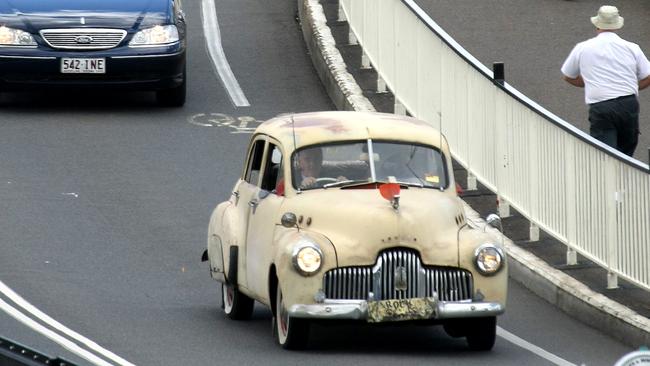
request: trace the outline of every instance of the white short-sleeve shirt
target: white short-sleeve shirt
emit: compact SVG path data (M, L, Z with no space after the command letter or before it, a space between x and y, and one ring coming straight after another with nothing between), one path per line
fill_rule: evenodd
M561 68L561 72L567 77L574 78L581 75L585 84L585 103L590 104L632 94L638 95L638 81L650 76L650 63L637 44L624 40L613 32L601 32L595 37L577 44L571 52Z

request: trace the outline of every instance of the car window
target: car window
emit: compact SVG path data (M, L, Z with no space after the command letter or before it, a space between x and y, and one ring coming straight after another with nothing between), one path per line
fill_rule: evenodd
M249 183L254 185L258 185L260 172L262 165L262 160L264 151L265 141L260 139L254 142L251 147L251 151L249 155L249 159L244 179Z
M447 175L442 154L438 150L428 146L394 142L381 142L373 141L373 148L377 180L380 181L386 181L393 177L399 182L419 184L425 187L430 187L441 188L447 187Z
M364 150L367 145L366 141L341 144L321 145L307 147L299 150L294 153L292 159L292 181L294 188L302 190L320 188L327 184L347 180L364 181L369 181L371 177L370 168L368 161L368 155Z
M268 152L263 175L261 188L273 193L277 193L279 184L282 183L282 153L280 149L277 145L270 143L268 146Z

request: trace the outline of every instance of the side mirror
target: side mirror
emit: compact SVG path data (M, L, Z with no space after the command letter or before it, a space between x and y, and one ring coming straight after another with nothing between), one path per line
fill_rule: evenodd
M288 212L282 215L281 222L282 226L286 227L287 228L297 227L297 218L295 214L290 212Z
M486 217L486 223L496 229L503 233L502 221L500 217L496 214L491 214Z

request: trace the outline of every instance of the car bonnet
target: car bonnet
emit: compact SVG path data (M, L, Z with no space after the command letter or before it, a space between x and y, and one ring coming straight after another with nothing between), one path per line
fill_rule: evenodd
M128 30L134 30L158 24L168 24L172 22L172 5L170 0L112 0L108 1L94 0L0 0L0 23L7 26L20 28L32 33L36 33L42 29L80 27L97 27L118 28Z
M303 229L320 233L330 239L336 249L339 266L362 265L370 265L374 263L379 252L388 248L399 247L411 248L420 251L424 263L452 266L458 265L457 235L460 225L457 217L462 214L462 207L454 194L428 189L402 189L399 210L394 209L388 200L383 199L377 189L347 190L334 189L307 191L289 200L283 208L283 212L289 211L311 223L307 226L303 225Z

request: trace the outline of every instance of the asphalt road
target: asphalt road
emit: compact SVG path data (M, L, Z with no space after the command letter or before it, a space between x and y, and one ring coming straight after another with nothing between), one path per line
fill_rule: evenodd
M650 58L650 26L647 20L650 16L650 1L622 0L604 2L600 0L459 0L454 1L440 0L415 0L447 33L490 69L494 62L505 62L505 80L523 93L553 113L584 131L589 132L588 111L584 101L584 89L571 86L563 80L560 68L575 44L595 36L595 29L589 18L597 13L598 8L605 3L617 6L625 21L624 27L618 32L622 38L638 44ZM650 88L640 92L640 127L641 133L634 157L648 164L650 143Z
M239 173L249 136L247 129L276 114L333 108L314 71L296 23L294 1L217 0L216 7L225 52L235 75L251 106L235 108L213 68L205 48L199 2L185 2L190 27L189 86L188 102L183 109L163 109L155 105L153 96L146 93L37 93L1 95L0 105L0 280L49 316L132 363L140 365L324 365L430 364L539 365L553 364L551 354L578 365L611 365L630 348L570 318L511 281L508 310L498 324L505 330L548 352L524 348L500 336L491 353L470 353L463 341L451 339L438 327L368 327L336 326L316 328L311 351L287 353L273 343L269 311L259 306L250 322L232 322L221 313L219 286L209 278L207 266L199 261L205 242L209 213L218 202L226 199ZM0 335L53 355L61 355L80 364L88 363L0 311ZM4 293L0 300L13 304Z

